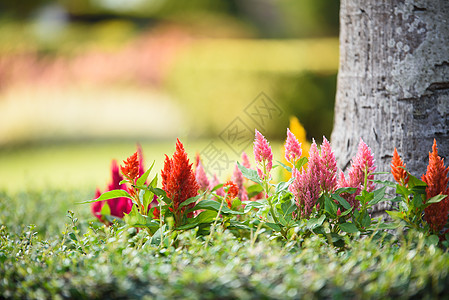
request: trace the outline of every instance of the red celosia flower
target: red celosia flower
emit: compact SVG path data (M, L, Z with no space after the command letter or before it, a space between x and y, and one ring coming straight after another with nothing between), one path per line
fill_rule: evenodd
M243 201L247 201L248 200L248 196L247 192L244 187L244 178L242 173L238 167L237 163L234 168L234 171L231 178L233 182L234 182L237 184L239 191L239 199Z
M426 189L427 199L435 196L441 194L449 195L449 188L447 187L449 179L447 176L449 169L445 167L443 159L438 156L438 151L436 141L435 139L432 149L432 153L429 152L429 162L426 174L422 175L422 179L427 185ZM432 230L437 231L441 230L445 225L447 221L449 208L449 198L447 197L440 202L432 204L426 208L424 218L430 226Z
M188 199L197 195L199 187L192 169L192 164L190 164L182 143L177 138L176 150L171 160L167 155L166 157L163 170L161 171L162 183L162 188L173 202L173 208L175 215L175 222L180 222L179 218L181 217L185 210L195 206L195 202L184 207L178 212L179 205ZM194 213L189 213L186 217L192 217Z
M123 161L124 165L125 166L120 166L120 168L124 176L134 182L134 181L139 175L139 164L138 153L137 150L134 154L127 158L127 160Z
M406 169L405 171L406 164L404 164L398 153L396 148L394 148L394 152L392 160L390 167L391 167L391 172L394 178L398 183L402 185L406 185L407 184L409 179L408 176Z
M110 209L111 216L112 215L123 219L124 213L130 213L132 206L132 202L130 199L122 197L124 198L117 198L106 200ZM108 185L107 190L108 191L119 189L126 190L126 185L120 183L123 179L119 172L117 161L113 160L112 163L111 168L112 182ZM92 213L101 221L103 221L103 217L100 213L104 205L105 201L98 201L91 204ZM97 198L101 195L101 191L98 188L96 191L95 198Z
M224 185L223 187L226 193L226 200L229 208L231 208L232 204L231 200L235 198L238 196L239 190L238 186L233 182L231 181L227 181Z

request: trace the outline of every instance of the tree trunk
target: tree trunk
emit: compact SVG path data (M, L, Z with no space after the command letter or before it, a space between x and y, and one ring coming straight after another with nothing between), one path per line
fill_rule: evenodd
M360 137L370 146L374 154L378 171L388 171L395 146L407 165L407 169L415 176L420 177L426 170L428 155L435 137L437 141L440 157L449 156L449 0L341 0L340 19L340 64L338 78L332 145L340 167L344 170L350 163L350 159L355 155Z

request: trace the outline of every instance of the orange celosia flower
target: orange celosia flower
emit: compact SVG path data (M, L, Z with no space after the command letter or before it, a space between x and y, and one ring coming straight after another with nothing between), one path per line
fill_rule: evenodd
M394 178L398 183L402 185L406 185L407 184L409 179L408 176L407 172L405 169L406 165L401 159L398 153L396 148L394 148L394 152L392 160L390 167L391 167L391 172Z
M161 172L162 182L162 188L166 193L168 198L170 198L173 202L173 209L176 214L176 221L180 221L179 219L186 209L193 207L195 203L184 206L179 212L178 209L179 205L186 200L197 195L199 187L192 169L192 164L190 164L182 143L177 138L176 149L172 159L166 156L164 168ZM186 217L193 217L193 213L189 213Z
M239 188L238 187L235 183L231 181L228 181L224 184L223 189L225 190L226 194L226 199L228 207L231 208L232 204L231 200L237 197L239 192Z
M423 174L421 179L427 184L426 191L427 200L435 196L441 194L449 195L449 189L447 186L449 179L447 176L449 169L444 166L444 160L438 156L438 151L436 141L435 139L434 142L431 154L429 151L429 162L426 174ZM432 230L437 231L441 230L445 225L447 221L449 209L449 197L447 197L438 203L432 204L426 208L424 218L430 226Z
M125 166L120 166L120 168L124 176L129 179L133 181L139 176L139 167L138 152L135 152L134 154L127 158L127 160L123 161L124 165Z

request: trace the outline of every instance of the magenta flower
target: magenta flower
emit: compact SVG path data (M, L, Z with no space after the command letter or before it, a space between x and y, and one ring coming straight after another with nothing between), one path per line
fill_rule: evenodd
M270 172L272 168L272 159L273 159L271 147L270 147L268 142L265 138L259 131L255 130L255 138L254 145L253 149L256 162L261 166L262 166L263 170L257 168L257 171L260 177L263 179L267 176L268 177Z
M132 206L132 202L130 199L121 197L123 198L116 198L107 200L103 201L93 202L91 206L92 213L101 221L105 221L102 215L101 216L101 211L104 205L105 201L107 201L108 205L110 209L110 214L116 217L123 218L125 213L130 213ZM109 191L119 189L125 190L127 189L125 184L120 184L124 177L120 173L118 164L116 160L112 160L111 167L111 171L112 181L108 186L106 191ZM102 193L97 187L95 198L98 198Z
M238 185L239 192L238 196L241 201L247 201L248 199L248 195L246 190L244 187L244 178L242 173L236 164L232 175L231 180L236 183L237 187Z
M292 164L294 166L297 160L301 157L302 153L301 147L301 143L296 139L295 135L291 132L289 128L287 128L287 137L286 141L284 145L285 152L285 156L286 160Z
M200 188L200 190L205 191L208 189L209 189L210 183L207 177L206 173L202 164L200 160L199 160L197 164L197 167L195 171L195 176L197 181Z
M330 144L324 136L323 138L323 142L321 146L320 169L320 184L322 191L331 193L335 191L337 184L337 164L335 156L331 148Z

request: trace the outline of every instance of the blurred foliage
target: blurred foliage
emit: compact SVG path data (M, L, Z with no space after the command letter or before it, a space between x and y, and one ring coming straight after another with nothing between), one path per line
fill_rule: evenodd
M336 36L338 32L338 19L339 1L319 0L281 0L277 1L263 0L191 0L187 1L171 0L148 0L130 1L108 0L44 0L26 1L4 0L0 4L0 17L19 18L23 19L37 16L50 7L59 7L65 11L70 21L96 22L113 18L129 19L139 26L145 26L154 22L169 19L180 21L187 20L192 21L192 16L199 16L195 18L200 22L205 15L226 16L240 21L247 26L255 28L259 37L297 37Z
M290 116L295 114L304 125L309 137L329 136L332 128L336 75L338 64L338 39L317 39L315 40L291 40L287 41L267 40L204 40L194 43L173 65L174 67L167 80L167 88L180 103L190 118L190 131L200 136L214 136L220 133L235 117L245 117L245 109L262 91L284 111L279 118L273 119L264 133L273 138L284 139ZM253 123L247 122L250 127Z

